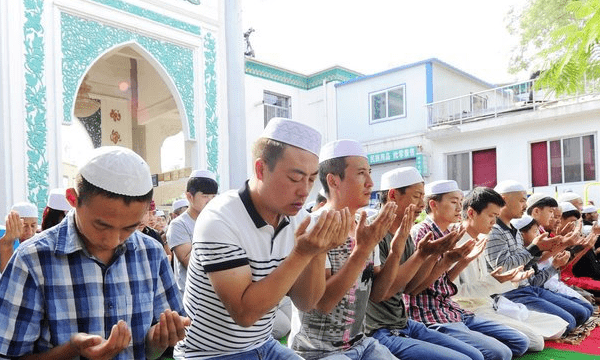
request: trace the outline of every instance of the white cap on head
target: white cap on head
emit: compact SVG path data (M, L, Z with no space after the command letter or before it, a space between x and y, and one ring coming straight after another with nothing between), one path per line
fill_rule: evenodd
M544 198L551 197L546 194L542 193L535 193L528 197L526 202L527 208L530 208L531 207Z
M415 184L424 182L423 178L417 169L413 167L401 167L396 169L391 170L384 173L381 178L381 185L380 190L384 191L385 190L395 189L409 186Z
M321 134L313 128L300 122L284 118L271 118L260 137L263 138L267 138L294 146L310 152L318 156L321 145Z
M559 203L559 207L560 207L563 213L570 211L577 210L578 210L573 204L567 201L564 201Z
M567 202L578 199L581 199L581 196L576 193L572 192L567 192L560 194L558 198L558 202Z
M355 156L367 158L367 155L362 145L357 141L349 139L343 139L326 143L322 148L319 157L319 162L321 163L327 160L344 157L351 156Z
M583 225L582 228L582 234L585 236L589 235L591 233L593 226L591 225Z
M62 211L69 211L72 207L68 202L66 198L66 189L64 188L50 189L47 205L49 208Z
M159 217L157 216L165 216L165 214L163 210L156 210L155 215L155 216Z
M529 215L524 215L523 217L510 220L510 222L515 229L520 230L533 222L534 218Z
M585 206L584 206L581 212L583 214L588 213L592 213L597 212L597 208L593 205L587 205Z
M449 193L455 191L460 191L456 181L452 180L438 180L425 185L425 196L432 195L442 194Z
M18 213L20 217L25 218L38 218L38 211L37 207L33 204L28 202L20 202L15 204L11 207L11 211L14 211Z
M80 169L79 173L91 184L102 189L116 194L128 196L142 196L147 194L151 191L153 187L151 175L149 167L145 161L137 154L131 150L120 146L105 146L93 150L91 157Z
M188 200L186 199L178 199L174 201L172 205L172 209L171 212L174 212L179 209L186 206L189 206Z
M517 192L526 191L525 187L520 183L516 181L512 180L506 180L497 184L497 185L494 189L497 193L501 194L505 194L513 192Z
M216 181L216 177L214 173L208 170L200 169L192 171L190 178L207 178Z

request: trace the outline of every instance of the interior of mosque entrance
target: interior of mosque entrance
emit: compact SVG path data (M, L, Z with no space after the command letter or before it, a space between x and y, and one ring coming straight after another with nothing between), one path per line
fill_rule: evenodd
M154 189L154 199L157 205L166 205L171 203L173 199L180 197L185 190L185 183L191 171L189 160L186 159L181 116L174 96L155 66L142 54L143 50L130 45L114 49L104 55L93 64L82 80L74 104L72 123L62 125L62 154L63 162L62 175L63 187L72 186L78 165L85 160L86 153L93 148L110 145L122 146L132 149L146 160L149 165L155 181L159 186Z

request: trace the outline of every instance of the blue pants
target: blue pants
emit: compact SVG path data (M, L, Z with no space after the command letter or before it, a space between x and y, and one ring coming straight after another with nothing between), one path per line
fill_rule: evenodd
M537 286L523 286L503 294L507 298L512 301L523 304L529 309L558 316L568 322L566 333L571 332L575 327L584 323L591 315L593 311L593 307L587 302L560 294L551 291Z
M434 324L429 327L453 337L477 348L483 355L486 360L508 360L515 356L519 356L525 353L529 346L529 340L526 335L512 328L493 321L483 319L473 315L468 315L463 317L463 321L461 322L442 324Z
M224 355L211 358L209 360L280 360L302 360L302 358L295 354L295 352L288 348L282 345L277 341L272 338L270 338L267 342L258 348L248 351L231 355Z
M476 348L450 336L428 328L422 323L412 320L408 320L407 326L402 329L379 329L373 335L380 343L388 348L397 358L405 360L422 360L427 359L450 360L484 360L483 355Z
M366 336L358 341L348 349L337 352L323 352L320 354L316 354L305 357L308 360L316 359L339 360L396 360L396 358L386 347L382 345L375 339Z

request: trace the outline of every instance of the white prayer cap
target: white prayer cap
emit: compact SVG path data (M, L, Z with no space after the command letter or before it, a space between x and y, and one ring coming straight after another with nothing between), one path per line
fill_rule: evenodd
M516 181L512 180L507 180L500 182L494 189L497 193L501 194L505 194L513 192L517 192L526 191L525 187L520 183Z
M593 205L587 205L585 206L584 206L581 212L583 214L588 213L592 213L597 212L597 208Z
M531 207L544 198L551 197L546 194L542 193L535 193L528 197L526 202L527 208L530 208Z
M326 198L326 194L325 193L324 188L321 188L318 193L320 196L321 194L321 196Z
M591 225L583 225L582 228L582 234L585 236L589 235L591 233L593 226Z
M153 187L151 175L149 167L145 161L137 154L128 148L117 146L105 146L93 150L91 158L80 168L79 173L91 184L102 189L116 194L128 196L142 196L147 194L151 191Z
M33 204L28 202L20 202L15 204L11 207L11 211L14 211L18 213L20 217L25 218L38 218L38 211L37 207Z
M313 128L300 122L284 118L272 118L263 131L260 137L263 138L267 138L291 145L308 151L318 156L321 145L321 134Z
M432 195L449 193L455 191L460 191L456 181L452 180L438 180L425 185L425 196Z
M66 189L62 188L59 188L50 190L48 199L47 204L48 207L56 210L65 211L69 211L72 207L68 202L66 198Z
M565 201L559 203L559 207L560 207L563 213L564 213L569 211L578 210L573 204L567 201Z
M319 162L321 163L327 160L344 157L351 156L357 156L367 158L367 155L362 146L359 142L354 140L348 139L342 139L326 143L322 148L319 157Z
M191 173L190 178L207 178L216 181L216 177L214 173L208 170L203 170L198 169L200 170L195 170Z
M157 216L165 216L165 214L163 210L156 210L155 215L155 216L159 217Z
M172 205L172 209L171 212L174 212L179 209L186 206L189 206L188 201L187 199L177 199L179 200L175 200Z
M523 217L510 220L510 222L515 229L520 230L530 224L531 224L534 219L529 215L524 215Z
M559 195L558 200L560 202L567 202L578 199L581 199L581 196L573 192L566 192Z
M417 169L413 167L402 167L395 169L391 170L384 173L381 178L381 183L380 190L387 190L400 188L408 186L415 184L424 182L423 178Z

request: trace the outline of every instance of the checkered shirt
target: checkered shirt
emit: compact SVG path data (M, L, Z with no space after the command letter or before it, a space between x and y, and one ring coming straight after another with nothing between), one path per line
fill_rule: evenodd
M457 287L448 277L447 271L445 272L426 289L419 294L415 295L403 294L409 317L414 320L429 325L440 323L449 323L462 321L463 315L468 315L472 313L462 308L450 298L457 293ZM438 239L449 233L449 229L443 232L439 228L429 216L424 221L419 224L414 226L411 233L416 244L431 231L434 239Z
M0 293L4 295L0 300L0 358L43 352L69 341L72 334L80 332L98 335L107 340L113 326L120 320L125 320L132 334L132 342L115 359L145 359L145 336L152 324L158 322L161 312L169 308L183 315L182 302L170 266L163 249L155 240L136 231L117 249L113 262L107 266L94 259L85 249L76 230L72 211L60 224L23 243L13 255L0 279Z

